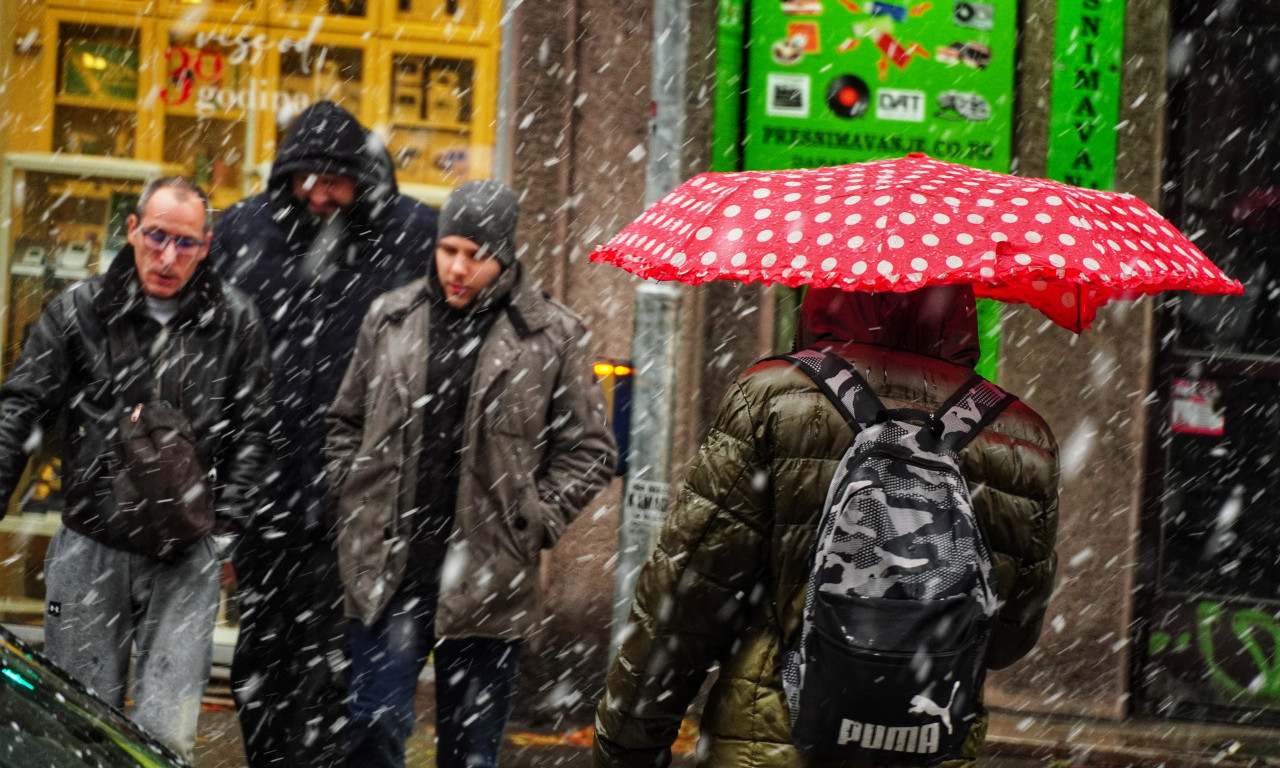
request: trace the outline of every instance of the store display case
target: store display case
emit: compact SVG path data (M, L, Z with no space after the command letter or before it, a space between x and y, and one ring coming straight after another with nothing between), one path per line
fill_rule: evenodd
M145 156L144 139L139 129L143 100L151 87L151 68L141 66L151 46L151 24L145 21L124 21L120 15L50 9L46 14L45 39L50 42L43 65L45 81L53 85L42 94L52 121L51 150L74 154L129 157Z
M375 14L380 4L379 0L271 0L267 13L268 22L274 26L287 27L314 31L321 28L325 31L340 32L367 32L373 30L376 24Z
M273 31L267 58L267 89L273 93L273 110L260 113L273 118L259 126L263 136L262 155L267 158L274 157L276 147L293 116L310 104L320 100L329 100L341 105L368 126L370 119L370 103L365 93L370 87L369 77L371 57L367 41L359 37L343 35L313 35L302 41L292 31Z
M489 48L463 45L399 43L385 47L379 61L389 88L380 100L377 124L386 126L387 145L396 166L397 178L404 184L451 188L467 180L491 175L493 134L494 70L496 64Z
M256 175L255 124L262 114L267 91L261 73L265 68L265 55L249 46L233 28L196 24L173 24L166 34L158 119L162 124L162 162L176 166L207 190L216 209L222 209L258 189L262 181Z
M497 29L502 9L501 3L478 0L391 0L386 11L396 28L424 37L434 37L457 42L472 42L484 38Z
M159 0L159 9L162 16L178 19L198 19L205 22L227 22L243 24L259 23L265 15L265 0Z

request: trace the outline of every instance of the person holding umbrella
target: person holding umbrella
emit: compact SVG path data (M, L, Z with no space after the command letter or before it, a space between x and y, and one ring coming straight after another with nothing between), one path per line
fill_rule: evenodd
M814 536L832 474L854 435L842 415L809 376L787 362L772 358L751 368L730 387L638 582L628 633L608 673L606 691L597 711L594 756L596 766L665 765L682 719L712 666L721 668L702 719L700 753L710 765L792 766L803 762L792 742L779 661L799 631ZM1056 572L1055 542L1058 517L1058 449L1050 428L1032 408L1014 401L961 452L961 468L974 496L975 512L991 550L1000 608L986 665L996 670L1028 654L1037 640ZM797 345L834 353L857 367L887 407L933 411L973 375L979 351L975 298L970 286L933 286L909 292L855 293L832 289L809 289L802 303ZM972 727L964 753L975 759L985 726Z

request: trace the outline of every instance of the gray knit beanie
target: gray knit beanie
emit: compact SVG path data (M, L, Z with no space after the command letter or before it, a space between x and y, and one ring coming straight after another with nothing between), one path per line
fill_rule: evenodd
M486 179L470 181L461 185L450 194L441 208L438 225L438 238L457 235L470 239L481 247L482 252L492 255L505 269L514 264L516 259L515 231L519 205L515 194L506 184Z

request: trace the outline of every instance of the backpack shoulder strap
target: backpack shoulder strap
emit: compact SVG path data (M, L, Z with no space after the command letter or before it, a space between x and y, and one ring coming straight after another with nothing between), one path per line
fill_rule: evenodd
M958 453L1009 405L1019 399L976 373L938 408L933 417L934 432L947 447Z
M874 424L886 409L854 366L839 356L812 349L805 349L777 357L794 365L809 376L838 409L856 433L864 426Z

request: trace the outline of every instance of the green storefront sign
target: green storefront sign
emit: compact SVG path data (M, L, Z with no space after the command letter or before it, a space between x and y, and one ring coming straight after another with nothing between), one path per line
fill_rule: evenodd
M748 86L745 107L744 168L760 170L830 165L895 157L918 151L935 158L998 171L1008 171L1012 152L1012 117L1017 15L1015 1L867 2L860 0L757 0L750 4L750 36L747 58Z

